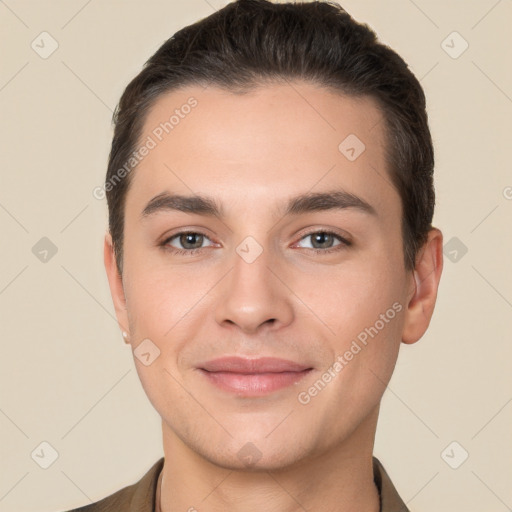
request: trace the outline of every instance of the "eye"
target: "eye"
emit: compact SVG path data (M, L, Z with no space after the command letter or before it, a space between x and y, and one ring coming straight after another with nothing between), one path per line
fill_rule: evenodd
M320 230L306 234L301 240L311 239L311 247L303 247L312 250L318 253L328 253L340 250L352 244L350 242L335 232L327 230ZM337 239L338 243L335 243Z
M166 250L175 254L191 256L209 246L215 245L204 233L193 231L183 231L174 234L163 241L160 245ZM308 250L321 254L329 253L341 250L351 245L352 243L334 231L326 230L319 230L307 234L301 238L297 245ZM310 247L306 247L299 245L303 240L307 240L309 238L311 241ZM211 242L207 247L203 245L205 241Z
M189 231L184 231L175 234L165 240L161 245L172 252L179 254L191 255L204 248L203 244L205 240L211 240L204 234L199 232ZM180 246L176 247L177 242Z

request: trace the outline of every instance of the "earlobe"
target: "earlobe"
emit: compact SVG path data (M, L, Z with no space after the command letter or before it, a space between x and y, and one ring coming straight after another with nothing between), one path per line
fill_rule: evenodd
M438 288L443 266L443 255L442 251L443 241L443 236L440 230L436 228L432 228L429 232L427 240L418 255L415 268L411 277L414 281L414 291L408 295L408 302L405 314L404 328L402 334L402 342L409 344L414 343L420 339L428 328L434 310Z

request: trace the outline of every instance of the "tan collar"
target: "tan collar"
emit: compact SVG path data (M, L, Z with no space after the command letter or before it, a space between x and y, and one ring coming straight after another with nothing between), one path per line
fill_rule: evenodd
M376 457L372 457L373 463L374 480L379 492L380 502L380 512L410 512L409 510L399 495L388 474L380 462Z

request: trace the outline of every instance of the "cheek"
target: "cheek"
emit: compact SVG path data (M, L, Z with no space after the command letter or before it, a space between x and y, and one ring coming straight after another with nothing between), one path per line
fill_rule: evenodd
M403 303L401 279L391 256L368 258L367 262L359 260L341 266L335 271L333 266L323 280L318 277L304 274L298 287L304 295L304 301L329 329L325 328L315 320L319 330L325 331L323 337L329 347L330 359L325 366L338 361L342 365L342 369L338 366L337 378L331 392L333 401L344 405L347 409L357 411L377 404L393 371L400 344L405 307Z
M196 336L197 323L190 320L201 309L201 305L194 306L204 294L197 288L191 293L190 280L182 279L174 270L171 277L169 270L143 265L137 270L137 279L130 279L128 289L129 298L127 302L135 364L140 381L151 403L158 412L173 409L176 400L186 400L186 396L182 396L183 390L179 384L181 380L177 366L180 352L187 343ZM137 356L142 352L143 343L147 344L152 359L149 365L144 364L144 357Z
M371 326L397 302L402 300L402 279L393 268L394 262L385 258L369 258L365 261L355 258L345 264L335 266L325 267L315 272L304 272L294 278L294 290L311 312L326 325L326 333L341 341L350 339L356 336L366 328ZM393 324L393 329L398 322L394 321L386 323L386 331ZM397 306L388 316L395 316Z
M163 323L169 328L173 319L170 315L175 316L179 313L177 309L187 302L187 279L183 274L183 270L178 267L170 268L160 254L153 249L144 249L141 240L137 245L132 238L126 248L125 253L126 257L125 264L126 282L125 287L127 298L128 313L132 318L137 327L153 326L152 332L155 332L155 327L163 327Z
M212 305L208 295L218 278L212 269L200 269L185 265L172 267L159 264L150 265L146 262L136 270L137 279L128 280L128 315L130 322L130 327L135 339L134 346L147 337L155 343L160 351L160 356L156 363L171 370L179 365L180 354L190 345L194 346L193 340L202 339L201 331L207 321L214 322L211 317Z

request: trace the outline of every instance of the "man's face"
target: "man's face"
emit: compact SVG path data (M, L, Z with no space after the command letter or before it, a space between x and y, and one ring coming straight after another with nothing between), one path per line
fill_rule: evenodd
M146 365L136 358L137 370L147 395L163 420L164 436L169 436L212 462L227 467L244 467L248 453L256 467L277 468L327 452L357 434L368 442L376 422L379 402L395 365L413 278L404 270L401 231L401 201L387 173L382 115L370 98L356 99L333 94L311 84L296 83L263 87L243 96L213 88L188 87L162 96L149 113L141 140L153 146L134 172L125 210L123 283L126 300L126 318L134 350L145 339ZM226 387L220 387L203 368L208 362L227 355L246 358L275 357L295 362L311 370L283 378L284 387L276 386L276 375L259 378L216 374ZM211 198L220 209L219 215L156 208L148 215L141 215L147 204L161 193ZM359 198L374 210L353 206L317 210L311 207L286 213L289 201L299 195L344 192ZM180 116L168 134L160 127L179 109ZM251 383L274 385L273 389L243 388ZM192 96L198 102L191 108L182 108ZM187 237L179 232L197 233Z

